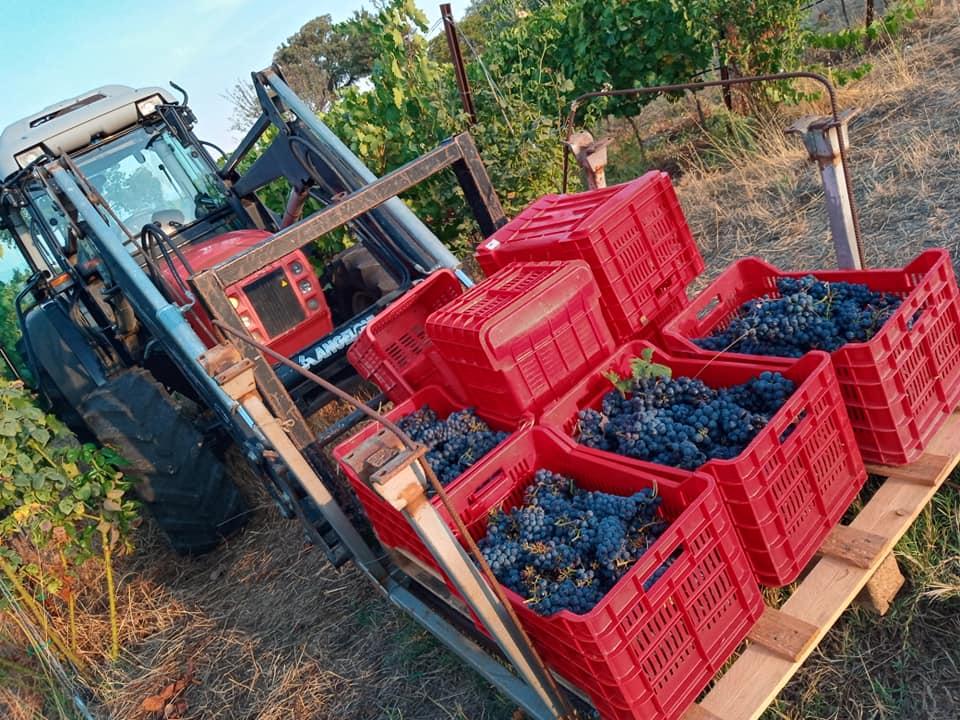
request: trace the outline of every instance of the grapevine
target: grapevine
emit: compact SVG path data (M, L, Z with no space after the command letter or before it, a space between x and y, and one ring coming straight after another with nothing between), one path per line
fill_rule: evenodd
M733 351L746 354L800 357L807 351L816 349L834 352L848 342L867 342L900 307L901 298L889 293L873 291L863 284L821 281L809 275L802 278L780 278L776 282L780 297L767 296L744 303L727 327L706 338L697 338L692 341L703 349L717 351Z
M573 479L546 469L539 469L526 489L521 504L511 509L496 508L488 515L486 535L477 545L499 581L524 599L525 603L540 615L550 615L564 609L579 614L588 613L662 534L669 525L660 511L662 499L653 488L645 488L628 497L581 489ZM673 562L668 557L643 584L648 591Z

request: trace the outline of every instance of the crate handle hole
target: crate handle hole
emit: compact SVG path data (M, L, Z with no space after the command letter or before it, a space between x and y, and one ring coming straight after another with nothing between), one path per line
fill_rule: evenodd
M698 320L702 320L709 316L720 304L720 300L719 295L711 299L706 306L697 312L697 316Z
M653 568L652 567L642 580L642 586L645 592L652 590L657 582L668 573L670 569L676 562L686 551L686 549L682 541L678 541L678 545L666 558L663 563Z

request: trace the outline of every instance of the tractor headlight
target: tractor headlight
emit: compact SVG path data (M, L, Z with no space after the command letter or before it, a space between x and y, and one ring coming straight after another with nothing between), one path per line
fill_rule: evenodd
M153 114L162 103L163 105L163 98L157 94L137 102L136 106L139 114L143 117Z
M15 158L20 168L25 168L43 156L45 152L42 145L37 145L16 155Z

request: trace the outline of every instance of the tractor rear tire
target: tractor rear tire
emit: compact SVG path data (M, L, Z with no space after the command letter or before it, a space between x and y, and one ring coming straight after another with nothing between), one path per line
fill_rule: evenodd
M139 368L127 370L85 396L79 410L87 427L100 443L112 448L131 463L121 469L130 477L140 479L133 487L175 551L181 554L200 554L211 550L246 522L248 512L239 491L227 475L223 464L194 425L187 408L181 407L147 371Z
M382 297L398 288L398 284L382 265L367 249L360 245L356 245L347 249L333 260L330 271L330 283L332 287L331 307L338 311L341 317L337 321L342 322L358 314L375 303Z

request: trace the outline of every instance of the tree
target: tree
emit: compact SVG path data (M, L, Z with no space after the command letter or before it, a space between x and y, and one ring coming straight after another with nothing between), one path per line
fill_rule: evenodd
M241 132L246 132L256 121L260 116L262 111L256 93L250 80L242 80L238 79L232 88L222 96L232 104L231 129Z
M359 10L346 22L332 23L330 14L319 16L309 21L277 48L273 56L273 63L279 65L287 82L314 112L324 112L336 100L342 90L370 75L376 56L372 46L372 38L362 31L363 24L372 16L364 10ZM261 108L252 84L249 80L239 80L222 96L232 103L232 129L245 133L261 115Z
M323 112L337 96L340 90L355 84L362 78L370 75L375 59L372 38L361 29L371 16L365 10L359 10L349 21L332 24L330 15L323 15L311 20L279 47L274 55L274 62L280 66L290 86L316 112Z
M15 308L15 298L22 288L27 278L27 271L16 270L8 282L0 282L0 343L22 376L27 372L26 365L17 348L21 335ZM7 368L0 362L0 379L8 374Z

